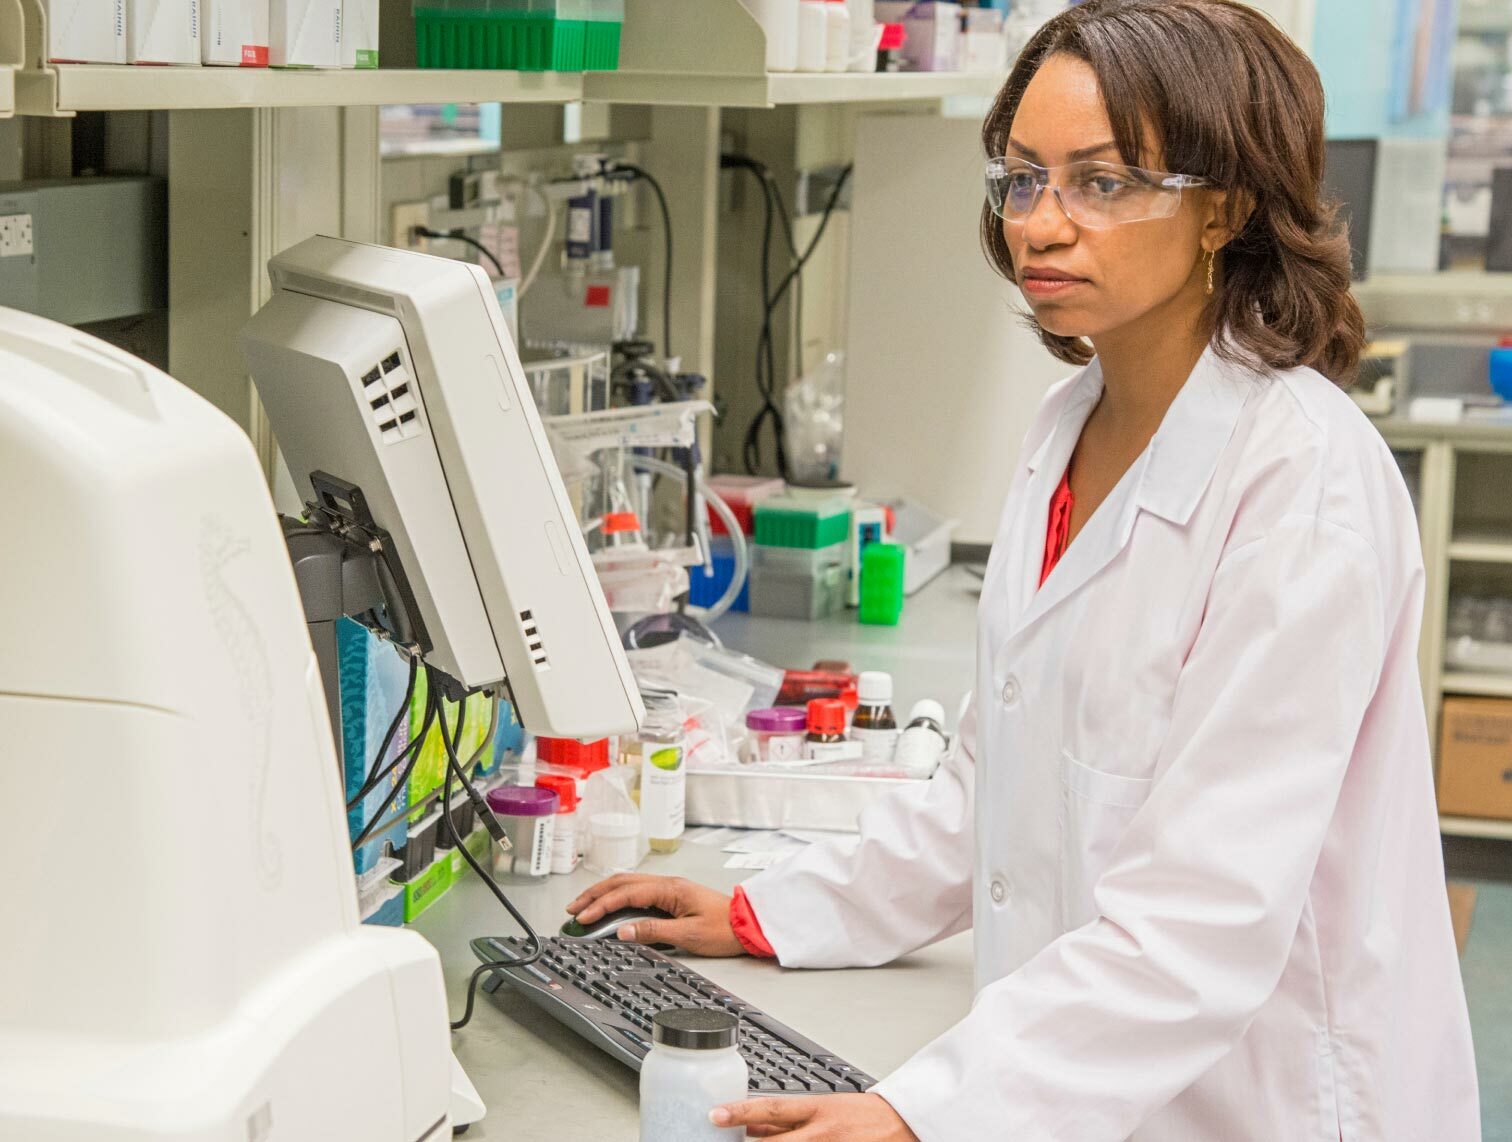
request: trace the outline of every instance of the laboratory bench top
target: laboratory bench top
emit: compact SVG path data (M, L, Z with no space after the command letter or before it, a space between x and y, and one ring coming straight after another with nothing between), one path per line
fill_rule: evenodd
M456 1053L489 1110L464 1136L470 1142L632 1141L638 1137L637 1075L505 987L490 996L480 989L473 1022L452 1037ZM792 971L755 959L689 959L690 966L875 1076L882 1077L968 1012L971 996L971 942L967 932L877 970ZM929 696L942 701L951 720L972 682L978 578L965 566L953 566L908 601L899 627L862 627L851 610L813 623L729 614L714 626L727 645L781 666L802 667L824 658L849 660L855 668L893 672L898 706ZM469 874L412 925L440 951L453 1018L461 1012L468 977L477 965L468 941L479 936L516 934L512 921L477 878ZM551 876L541 885L504 886L511 899L542 934L555 934L566 917L564 905L598 878L581 868L571 876ZM727 856L716 846L688 842L676 854L648 856L639 872L686 877L727 892L752 872L724 868Z
M504 986L491 996L480 989L472 1022L452 1037L455 1052L488 1109L485 1118L467 1130L466 1142L633 1142L638 1136L638 1075ZM965 932L880 969L812 971L784 970L769 960L687 958L688 965L876 1077L884 1076L968 1012L971 998L971 935ZM462 1012L466 982L477 962L468 945L477 936L516 934L513 923L475 875L468 875L412 925L440 951L453 1018ZM570 876L550 876L542 886L503 886L513 902L542 934L555 934L566 918L565 904L598 878L581 868ZM718 846L687 842L676 854L649 856L639 872L682 876L728 892L751 872L724 869L727 857Z

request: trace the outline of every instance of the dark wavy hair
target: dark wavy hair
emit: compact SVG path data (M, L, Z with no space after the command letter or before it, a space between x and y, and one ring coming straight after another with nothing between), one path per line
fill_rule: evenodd
M1047 58L1061 52L1085 61L1097 76L1118 150L1130 165L1157 165L1144 151L1146 124L1159 141L1161 169L1201 177L1227 190L1233 238L1220 253L1221 276L1207 307L1213 328L1224 332L1217 349L1231 360L1251 359L1276 370L1308 365L1341 385L1352 380L1365 339L1364 317L1350 292L1350 257L1346 231L1336 218L1338 204L1323 199L1324 95L1316 68L1286 34L1257 10L1229 0L1088 0L1048 21L1026 45L984 122L982 140L989 158L1005 154L1012 123L1027 86ZM1018 280L1000 221L984 203L981 226L984 249L995 269L1010 280ZM1084 365L1093 354L1087 341L1050 333L1028 318L1050 353L1069 364Z

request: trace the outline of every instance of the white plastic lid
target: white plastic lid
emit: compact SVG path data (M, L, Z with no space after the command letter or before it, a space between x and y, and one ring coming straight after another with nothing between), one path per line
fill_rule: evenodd
M908 722L911 723L922 718L929 718L942 727L944 726L945 712L942 705L938 702L930 699L924 699L915 703L909 715Z
M858 680L858 698L861 705L877 705L890 704L893 696L893 680L889 673L877 671L867 671L860 674Z

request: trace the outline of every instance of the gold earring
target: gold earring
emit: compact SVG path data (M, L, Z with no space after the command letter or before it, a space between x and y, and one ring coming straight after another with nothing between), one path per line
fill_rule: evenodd
M1208 258L1206 272L1206 294L1211 295L1214 290L1214 262L1216 251L1211 249L1208 253Z

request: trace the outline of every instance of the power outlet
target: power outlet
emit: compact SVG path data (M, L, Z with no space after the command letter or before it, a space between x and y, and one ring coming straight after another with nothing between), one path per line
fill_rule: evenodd
M429 240L416 236L416 229L428 227L430 222L430 204L425 201L395 204L391 209L391 227L390 244L397 249L410 249L425 252L429 252Z
M32 218L31 214L0 215L0 258L23 256L31 257L34 253Z

